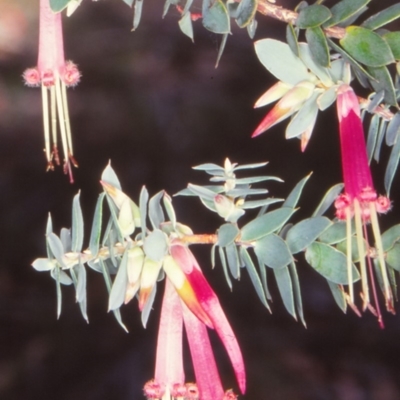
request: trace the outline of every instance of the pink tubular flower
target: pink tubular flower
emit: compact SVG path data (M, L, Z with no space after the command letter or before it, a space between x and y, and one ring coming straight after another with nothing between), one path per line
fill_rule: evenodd
M370 223L374 234L376 249L376 257L379 265L387 311L393 312L393 297L388 278L384 257L381 236L378 222L377 213L387 212L390 208L390 200L382 195L378 197L374 188L368 161L363 128L360 116L360 110L357 97L350 86L343 84L338 88L337 97L337 111L339 120L343 175L345 188L345 193L340 195L335 201L336 213L338 218L346 221L347 231L347 252L349 295L349 302L352 306L354 302L351 247L352 241L352 230L351 223L354 218L361 276L362 288L363 309L368 308L374 311L370 304L368 280L369 273L379 324L383 327L382 319L377 298L371 260L371 250L368 243L368 237L367 224Z
M180 242L174 242L170 248L170 255L166 257L163 268L167 275L159 328L156 359L155 378L152 384L165 389L158 399L167 400L223 400L237 398L228 396L229 392L224 393L206 327L214 327L225 347L231 360L241 392L244 393L246 384L244 364L238 343L215 294L204 277L194 257L188 248ZM197 382L184 384L184 373L182 357L182 336L183 324L185 327ZM151 399L154 392L152 385L148 390L144 389L146 397Z
M58 166L60 163L57 142L57 119L59 127L64 155L64 172L69 174L71 183L73 182L71 164L77 166L73 153L68 107L65 87L74 86L79 82L80 74L75 64L70 61L65 62L64 57L61 14L53 12L50 7L49 0L40 0L40 22L38 63L36 68L29 68L22 75L27 86L41 86L42 91L43 117L45 144L45 151L48 164L47 169L54 170L53 160Z

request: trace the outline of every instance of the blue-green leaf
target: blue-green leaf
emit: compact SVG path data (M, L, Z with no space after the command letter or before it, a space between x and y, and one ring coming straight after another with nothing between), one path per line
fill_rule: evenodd
M267 309L270 310L270 308L267 302L263 289L261 281L258 275L255 267L250 255L246 249L242 245L240 249L240 254L241 258L245 265L248 272L253 285L258 296L260 300Z
M294 260L288 246L284 240L279 236L272 233L256 241L255 245L254 250L257 256L264 264L273 269L280 268L284 267Z
M294 254L304 250L307 247L319 237L328 227L332 225L331 221L328 218L319 216L306 219L298 223L291 228L288 232L286 236L286 241L292 254Z
M148 208L150 221L154 229L156 229L160 228L160 226L165 220L163 211L160 202L164 194L164 191L160 191L150 199Z
M341 310L345 313L347 309L347 305L345 295L342 286L327 280L327 282L331 291L335 301Z
M289 313L291 315L297 320L297 317L295 311L293 291L292 283L288 267L284 267L282 268L273 270L280 294L286 309Z
M73 252L79 252L82 250L84 230L84 227L82 211L79 200L80 196L80 192L74 196L73 202L72 215L72 237L71 248Z
M283 205L283 207L295 208L296 207L304 187L311 175L311 173L308 175L300 180L292 190L285 201Z
M332 14L332 18L327 21L324 25L325 28L338 24L348 19L354 15L358 14L359 11L365 8L365 6L372 0L342 0L333 6L330 10Z
M394 245L396 242L400 241L400 224L398 224L393 226L386 231L381 235L383 251L386 252L390 250Z
M193 28L191 16L191 12L185 12L182 16L178 23L181 30L181 31L193 41L194 41Z
M342 190L344 185L342 184L336 184L329 189L314 212L312 216L314 217L323 215L332 204L335 200Z
M235 279L240 279L240 262L238 253L236 245L233 242L225 247L226 256L229 269L232 275Z
M105 194L104 192L99 195L97 202L95 210L92 224L90 240L89 245L89 249L91 253L94 257L98 254L100 239L102 226L103 208L103 202Z
M363 22L361 26L373 30L377 29L399 18L400 16L400 3L397 3L373 15Z
M122 190L121 185L117 176L111 165L110 161L109 163L102 173L101 180L115 187L120 190Z
M274 210L263 215L258 217L244 226L241 230L241 239L243 242L256 240L261 238L281 228L284 224L290 217L295 211L293 208L287 207L283 207L276 210Z
M128 255L129 251L126 249L123 256L120 264L110 292L108 306L108 310L114 310L119 308L124 302L128 281L127 264L128 266Z
M168 249L167 237L163 231L156 229L147 236L146 236L144 240L143 249L147 257L154 261L158 262L162 261L162 260L167 253Z
M392 148L387 166L385 173L384 179L385 189L388 195L390 191L394 176L396 172L400 156L400 140L399 141L398 139Z
M221 225L221 227L217 230L218 238L218 245L223 247L233 243L238 236L240 232L236 224L228 223Z
M324 67L329 67L330 63L330 57L329 50L326 38L324 33L320 26L306 29L306 38L308 45L309 43L311 53L314 60L319 64Z
M347 263L347 259L345 254L331 246L323 243L313 242L306 250L305 256L307 261L314 269L331 282L339 284L348 284ZM353 263L352 266L353 270L352 275L355 281L359 280L359 274Z
M202 11L202 23L204 27L214 33L221 34L230 33L230 20L228 12L226 7L224 3L220 0L203 0Z
M56 13L57 13L65 9L71 1L72 0L50 0L50 6L52 10Z
M321 25L325 22L331 18L332 14L330 10L326 7L322 5L318 4L314 4L307 7L301 9L296 20L296 26L302 29L317 27Z
M300 285L295 263L293 262L289 264L289 270L292 282L293 287L294 299L297 312L298 315L300 319L304 326L305 327L306 327L306 323L304 317L302 301Z

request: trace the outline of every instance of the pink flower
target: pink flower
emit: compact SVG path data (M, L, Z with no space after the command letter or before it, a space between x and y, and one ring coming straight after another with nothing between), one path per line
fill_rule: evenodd
M235 336L223 312L217 297L205 279L197 262L188 248L180 242L174 242L170 248L170 254L164 261L164 270L167 274L159 328L155 374L155 378L149 390L145 390L145 395L150 399L153 392L153 385L166 389L158 399L167 400L175 399L184 400L218 400L235 399L228 392L224 393L206 327L214 327L226 349L234 369L240 390L244 394L246 383L243 359ZM184 384L185 378L182 357L182 335L184 325L187 336L196 378L196 383Z
M370 279L376 307L376 312L379 322L383 326L382 319L377 298L371 258L372 249L369 249L367 224L371 224L376 246L376 257L379 263L381 277L383 284L386 308L393 313L393 297L389 282L384 259L381 236L378 222L377 213L387 212L390 208L390 200L386 197L378 196L374 188L368 161L363 128L360 116L360 110L357 97L350 86L343 84L338 89L337 96L337 110L339 122L343 177L346 191L335 200L336 214L338 218L346 221L347 227L347 251L349 294L349 302L352 306L354 302L351 247L352 239L352 219L355 223L356 235L362 286L363 309L367 308L375 312L370 303L369 287L368 283Z
M73 182L71 164L77 166L73 153L68 107L65 87L74 86L79 82L80 73L75 64L70 61L65 61L64 56L61 13L53 13L50 7L49 0L40 0L40 18L39 51L37 67L27 69L22 75L27 86L41 86L42 95L45 144L45 151L48 164L47 169L54 170L53 160L58 166L60 163L57 142L57 119L59 127L64 155L64 172L69 174L71 183Z

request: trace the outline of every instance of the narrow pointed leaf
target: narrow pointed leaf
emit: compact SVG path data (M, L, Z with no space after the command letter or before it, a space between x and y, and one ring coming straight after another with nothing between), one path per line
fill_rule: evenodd
M66 8L71 1L72 0L49 0L50 2L50 6L53 11L53 12L57 13L60 12Z
M400 241L400 224L398 224L393 226L383 233L381 239L382 239L382 243L383 251L386 252L388 251L393 247L396 242Z
M335 25L339 24L339 23L344 21L355 15L367 5L371 0L342 0L333 6L330 10L332 14L332 18L329 19L324 25L325 28Z
M37 258L32 264L33 267L38 271L48 271L52 270L55 266L54 262L53 262L47 258Z
M388 125L388 122L382 119L379 130L376 144L375 149L374 156L374 160L377 162L379 162L380 156L380 152L382 143L386 133L386 129Z
M232 289L232 284L228 271L227 263L225 253L223 248L222 247L218 247L218 252L223 270L225 278L230 289L231 291Z
M368 158L369 162L371 162L374 152L377 140L379 129L380 121L380 117L376 114L374 114L371 119L368 131L367 146L367 150Z
M218 52L215 68L218 68L219 64L220 61L225 48L226 44L229 34L227 33L226 33L222 35L222 37Z
M399 18L400 16L400 3L397 3L373 15L363 22L361 26L368 29L374 30L379 28Z
M91 234L89 244L89 249L92 255L95 256L97 255L99 248L101 232L102 227L103 209L103 202L105 194L104 192L99 195L96 205L92 223Z
M132 29L133 31L137 29L138 26L141 19L142 10L143 6L143 1L145 0L135 0L134 7L133 27Z
M185 12L182 16L178 23L181 30L181 31L193 41L194 41L193 28L191 16L191 12Z
M386 261L391 267L400 272L400 244L398 243L397 243L387 252L386 257Z
M253 19L257 9L257 4L258 4L257 0L244 0L239 3L238 11L238 15L236 19L237 24L241 28L243 28L249 25L252 20Z
M119 308L124 302L128 281L127 264L128 266L128 249L125 251L120 264L109 295L108 310L114 310Z
M159 229L161 224L165 221L163 210L162 210L160 202L164 194L164 191L160 191L150 199L148 208L150 221L154 229Z
M147 210L147 206L149 195L147 190L145 186L143 186L140 194L139 205L140 214L141 222L142 236L145 237L146 233L146 226Z
M284 267L282 268L273 270L278 287L279 291L285 307L289 314L293 316L297 320L295 309L292 283L288 267Z
M252 260L247 250L242 246L240 248L240 255L245 265L248 272L253 285L258 296L260 300L267 309L270 310L269 306L265 297L261 281L257 273L256 269Z
M72 215L72 239L71 248L73 252L80 252L82 249L83 242L84 228L83 217L79 199L81 194L79 193L74 196L73 202Z
M329 189L314 212L312 216L314 217L323 215L333 203L342 190L344 186L343 184L336 184Z
M384 39L388 44L391 50L393 55L396 60L400 60L400 32L398 31L396 32L390 32L382 36ZM400 6L400 4L397 5Z
M397 140L393 147L392 148L389 159L386 169L384 179L385 189L387 193L388 194L389 194L395 173L396 173L398 164L399 163L400 153L400 140Z
M342 310L345 314L347 309L347 305L345 297L343 290L340 285L339 285L328 280L327 281L327 282L331 291L335 301L341 310Z
M229 269L232 275L235 279L240 279L240 262L236 246L234 243L231 244L225 247L227 261Z
M155 297L157 290L157 285L154 285L141 313L141 319L143 327L146 328L149 316L152 309Z
M294 207L296 207L304 187L309 178L310 178L311 174L309 174L298 182L295 187L294 187L285 201L282 207L296 208Z
M295 211L293 208L283 207L276 210L267 213L255 219L244 226L241 230L242 233L241 238L242 241L251 241L259 239L281 228L284 224L290 217Z
M103 278L104 278L108 293L110 293L111 289L112 283L109 271L105 263L101 259L100 262L102 268ZM119 308L115 310L113 310L113 313L117 321L122 328L127 332L129 331L127 329L122 320Z
M293 262L289 264L289 271L292 282L295 305L297 313L300 319L304 326L305 327L307 327L306 324L304 317L303 306L302 301L300 284L297 272L296 266L294 262Z
M64 251L62 243L58 236L53 233L51 233L47 235L47 242L52 253L62 268L66 268L62 258L64 254Z
M386 140L386 144L389 146L393 146L396 142L398 138L400 131L400 112L397 112L391 120L388 125L385 138Z

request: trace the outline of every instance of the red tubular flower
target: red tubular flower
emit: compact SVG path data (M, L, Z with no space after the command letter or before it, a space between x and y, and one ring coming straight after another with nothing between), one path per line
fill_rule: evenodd
M384 259L381 236L378 222L377 213L386 212L390 209L390 202L388 198L383 196L378 197L374 188L369 166L362 122L360 116L360 110L357 97L350 86L343 84L338 88L337 97L337 110L339 122L343 177L345 189L345 193L340 195L335 202L338 219L346 220L347 228L347 251L349 294L349 303L353 306L354 299L353 286L351 245L352 241L352 232L351 223L354 218L356 232L362 287L363 309L367 307L374 311L370 304L367 265L374 295L377 314L381 327L383 325L376 294L374 278L372 271L371 250L368 245L367 224L370 222L375 240L376 252L383 284L386 308L393 313L393 297L389 282Z
M58 166L60 163L57 144L57 119L59 125L64 155L64 172L69 174L71 183L73 182L71 164L77 166L73 153L67 98L66 93L66 87L74 86L79 82L80 74L75 64L70 61L65 61L64 56L61 13L53 13L50 7L49 0L40 0L40 13L39 50L37 67L27 69L22 76L28 86L41 86L42 91L43 117L45 144L45 151L48 164L47 169L54 169L53 160Z
M235 399L232 391L224 392L206 327L214 328L224 344L232 363L241 392L244 393L246 384L243 359L237 341L215 294L205 279L194 257L188 248L177 241L170 248L170 254L164 259L164 270L167 275L159 328L156 362L155 379L147 383L144 388L144 394L148 399L171 400L218 400ZM196 378L196 384L184 384L184 374L182 356L182 328L184 324L186 331Z

